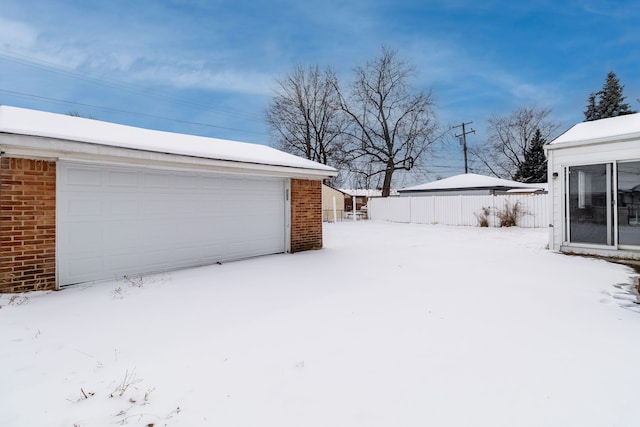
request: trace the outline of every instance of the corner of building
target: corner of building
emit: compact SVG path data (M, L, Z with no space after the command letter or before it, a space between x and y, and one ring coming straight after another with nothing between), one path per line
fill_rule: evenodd
M14 293L39 290L56 290L56 165L54 161L7 157L1 156L0 161L0 293Z
M291 225L290 252L292 253L309 250L321 249L323 245L322 224L322 182L317 180L291 179Z

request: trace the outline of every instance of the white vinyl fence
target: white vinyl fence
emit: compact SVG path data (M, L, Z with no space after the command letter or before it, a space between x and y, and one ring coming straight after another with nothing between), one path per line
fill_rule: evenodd
M479 226L479 217L488 209L488 225L494 227L499 226L499 220L496 213L518 203L520 209L523 213L518 220L517 225L526 228L539 228L548 227L547 194L521 194L519 195L466 195L444 196L404 197L370 198L368 204L368 213L369 219L395 222L473 226Z

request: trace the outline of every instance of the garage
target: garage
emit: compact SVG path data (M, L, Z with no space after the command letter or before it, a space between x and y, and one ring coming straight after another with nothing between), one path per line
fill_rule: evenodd
M58 289L70 285L237 260L263 255L322 249L322 180L337 175L336 169L262 145L146 129L82 118L5 106L0 106L0 282L0 293Z
M138 274L221 262L262 255L285 252L285 183L283 179L182 172L157 169L105 166L60 162L58 166L58 236L59 282L61 286L95 280L112 278L114 274Z

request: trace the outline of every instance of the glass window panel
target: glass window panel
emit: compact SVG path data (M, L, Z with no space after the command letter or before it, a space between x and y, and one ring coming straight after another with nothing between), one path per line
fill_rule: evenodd
M569 167L569 198L570 242L600 244L608 244L608 217L609 213L607 199L607 165L603 164Z
M640 161L635 162L630 162L618 163L618 171L617 175L618 189L617 196L618 216L619 244L624 245L633 245L640 246Z

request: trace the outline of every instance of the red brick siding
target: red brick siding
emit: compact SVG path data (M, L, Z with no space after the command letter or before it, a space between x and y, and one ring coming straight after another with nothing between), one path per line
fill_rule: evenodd
M50 161L1 157L0 162L0 293L55 289L56 199L56 163Z
M290 249L292 253L302 251L322 248L323 243L322 238L322 190L320 181L293 179L291 181L291 247Z

